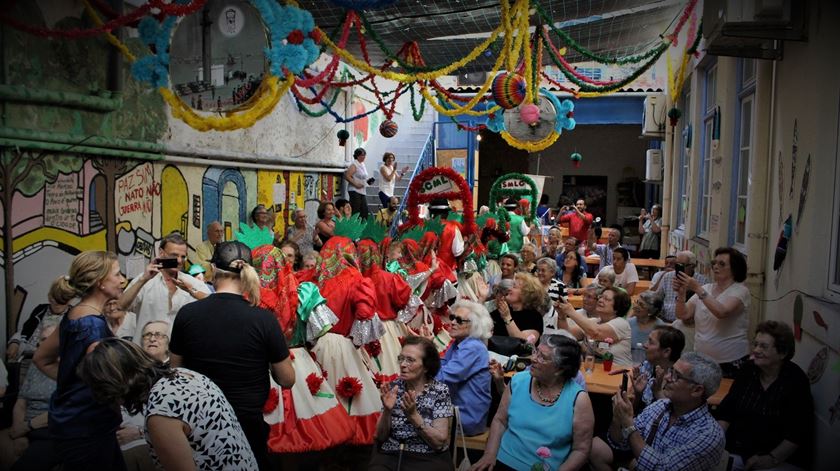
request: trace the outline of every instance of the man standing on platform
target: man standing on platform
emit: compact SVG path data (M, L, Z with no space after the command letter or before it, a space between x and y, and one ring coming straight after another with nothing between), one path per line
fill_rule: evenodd
M573 210L562 215L559 219L559 223L569 223L569 235L576 238L579 242L587 240L587 235L590 227L593 221L593 215L586 211L585 199L581 198L577 200Z
M207 227L207 239L197 246L195 250L195 259L191 260L192 264L197 264L203 267L205 271L205 278L208 282L212 282L213 276L213 270L209 261L212 257L215 246L224 240L224 229L219 221L212 221Z

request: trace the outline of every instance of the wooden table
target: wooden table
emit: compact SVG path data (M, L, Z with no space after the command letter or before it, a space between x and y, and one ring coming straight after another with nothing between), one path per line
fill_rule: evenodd
M588 393L613 395L619 390L622 380L622 374L617 374L611 375L604 371L602 363L596 363L594 371L588 374L581 367L581 371L584 375ZM718 405L728 393L731 387L733 379L723 378L717 392L708 399L709 405L714 407ZM506 377L512 377L515 372L507 372ZM613 371L622 369L614 366Z

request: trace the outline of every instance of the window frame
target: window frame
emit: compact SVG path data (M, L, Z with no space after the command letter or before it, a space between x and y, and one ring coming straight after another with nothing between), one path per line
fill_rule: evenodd
M826 280L825 297L834 301L840 301L840 185L835 185L833 197L832 226L830 244L830 255ZM840 180L840 100L838 100L837 113L838 119L837 130L835 134L835 182Z
M682 95L683 105L684 126L680 133L680 147L679 151L677 183L678 190L676 220L676 230L686 232L686 224L689 214L689 207L688 203L690 196L688 181L688 177L690 168L690 154L692 134L692 123L691 102L693 95L689 84L686 86Z
M697 228L695 232L698 238L708 241L710 237L712 192L712 139L714 131L714 118L716 106L716 87L718 79L717 61L715 60L706 67L703 74L702 121L703 125L702 129L703 133L700 137L701 143L701 154L697 160L699 182L696 220ZM710 88L715 95L710 96Z
M730 196L730 204L729 225L728 244L746 255L748 235L746 225L750 213L749 182L749 172L755 149L755 106L756 76L754 59L738 59L736 76L737 82L736 104L734 121L735 129L733 142L732 177L732 190ZM745 102L750 102L750 115L748 144L745 149L742 145L743 110ZM743 240L739 242L737 231L738 204L741 199L745 200L745 223ZM741 170L747 171L747 180L744 188L741 188ZM751 63L753 71L752 76L746 77L745 71L746 66ZM741 161L744 150L748 152L746 166L744 169Z

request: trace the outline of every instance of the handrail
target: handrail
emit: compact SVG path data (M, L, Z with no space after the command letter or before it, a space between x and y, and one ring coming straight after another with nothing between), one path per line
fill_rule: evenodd
M428 136L421 151L410 178L408 182L407 191L410 187L413 180L419 173L427 168L434 166L435 162L435 135L434 130ZM400 223L407 199L407 193L401 199L399 207L397 211L397 216L393 219L389 231L390 237L395 237L397 233L397 228Z

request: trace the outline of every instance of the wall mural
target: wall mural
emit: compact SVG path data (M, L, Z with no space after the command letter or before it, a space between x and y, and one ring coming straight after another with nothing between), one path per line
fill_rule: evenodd
M316 209L321 199L335 199L340 191L340 175L266 170L249 170L106 158L83 158L67 155L37 155L25 151L20 153L4 153L0 165L0 199L4 223L3 240L3 263L7 297L13 296L15 290L28 292L30 298L7 317L7 330L13 331L21 311L27 315L32 305L45 301L46 288L42 285L66 272L69 258L84 250L110 250L117 253L125 271L129 259L141 259L144 266L154 254L155 243L164 235L176 230L184 234L191 250L205 238L207 224L215 220L222 221L228 239L249 216L251 209L259 202L273 208L278 215L275 230L282 233L292 220L294 209L305 208L310 221L316 221ZM35 255L46 247L56 248L68 256L50 266L28 267ZM27 279L38 272L43 281ZM16 267L21 276L15 277Z

